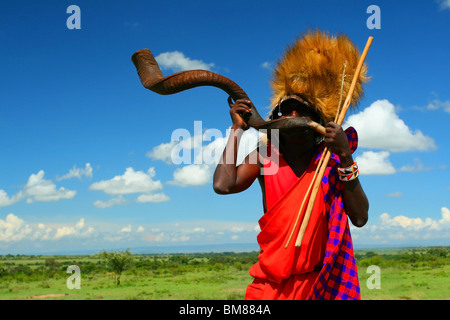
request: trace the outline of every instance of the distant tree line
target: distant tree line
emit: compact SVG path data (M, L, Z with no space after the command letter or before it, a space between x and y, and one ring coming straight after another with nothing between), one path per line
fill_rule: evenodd
M79 266L83 277L96 276L115 275L115 283L120 284L120 275L135 275L149 277L179 275L190 271L205 272L219 272L225 270L247 270L257 261L259 252L222 252L174 254L133 254L128 250L120 252L104 252L94 255L72 256L50 256L6 255L0 256L0 283L14 280L22 282L52 279L67 279L67 267L71 265ZM408 267L412 268L421 267L438 268L450 264L450 251L448 246L438 248L425 248L403 249L397 252L371 251L356 251L355 256L358 267L366 267L373 265L388 267Z

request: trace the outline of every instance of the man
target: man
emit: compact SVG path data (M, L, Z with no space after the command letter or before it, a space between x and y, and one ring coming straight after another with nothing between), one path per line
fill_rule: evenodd
M258 262L250 269L250 273L255 279L247 288L245 299L361 299L347 216L355 226L362 227L368 220L368 201L359 181L357 165L352 156L357 144L356 130L349 128L345 133L341 127L332 121L338 111L339 102L348 90L350 78L358 60L358 51L345 35L335 38L318 31L305 35L286 51L283 58L276 67L271 85L274 92L273 107L269 117L273 119L281 117L303 117L327 125L324 139L312 131L303 129L281 132L279 136L270 136L266 145L268 154L276 153L279 159L276 163L262 153L260 147L248 155L244 162L236 167L238 145L242 134L248 127L241 115L251 111L252 102L248 100L229 101L232 122L231 133L220 162L214 174L214 190L220 194L230 194L245 191L257 178L262 189L264 214L259 222L261 231L257 239L261 249ZM312 180L322 152L326 146L333 154L327 166L308 226L300 247L295 247L293 242L284 247L291 232L303 198ZM353 97L354 104L362 95L362 83L367 80L364 67ZM273 175L273 165L278 168Z

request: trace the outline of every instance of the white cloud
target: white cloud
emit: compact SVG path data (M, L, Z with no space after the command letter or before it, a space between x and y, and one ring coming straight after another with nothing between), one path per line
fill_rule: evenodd
M443 109L445 112L450 113L450 100L444 101L440 101L439 99L435 99L427 105L427 109L432 110L434 110ZM448 0L449 1L450 3L450 0ZM450 4L449 7L450 9Z
M163 193L157 193L155 194L143 194L137 197L136 201L139 202L143 203L148 202L162 202L169 201L170 199L168 196Z
M142 171L135 171L132 167L128 167L125 171L123 175L119 175L109 180L105 180L93 183L89 188L91 190L99 190L111 195L119 195L135 193L150 193L162 189L162 184L159 180L155 182L152 178L156 175L154 168L150 168L146 173Z
M117 197L109 199L106 201L96 200L93 204L95 207L103 209L117 205L123 205L128 203L128 200L122 197L124 196L121 195L117 196Z
M442 219L436 220L429 218L421 219L423 218L411 218L403 215L399 215L391 218L391 216L387 213L383 213L380 217L381 222L382 226L393 227L399 227L411 231L418 231L422 230L437 231L441 230L446 227L450 226L450 210L444 206L441 210Z
M437 148L433 139L423 134L420 130L412 131L396 113L394 105L387 100L377 100L358 114L353 115L348 118L346 124L354 127L358 131L359 141L359 147L378 149L385 149L392 152L417 151L425 151Z
M214 67L214 63L206 63L200 60L191 59L187 57L185 57L183 53L178 51L168 52L162 53L155 57L155 59L159 65L163 69L170 69L174 71L181 71L199 69L205 70L209 70Z
M80 169L75 166L66 174L60 177L57 177L56 180L59 181L67 179L77 178L80 179L84 176L88 178L92 178L93 174L93 170L90 164L91 163L86 163L84 169Z
M430 167L426 167L421 163L420 159L416 158L414 160L415 165L406 165L400 168L400 171L405 172L413 172L415 173L423 171L429 171L433 169Z
M361 246L365 243L372 244L381 244L385 245L402 244L418 244L423 245L426 243L430 243L438 244L447 243L450 238L450 209L446 207L441 207L441 219L435 219L428 217L411 217L403 215L399 215L393 216L387 212L380 215L379 220L374 223L370 219L368 224L362 228L356 228L352 226L352 235Z
M205 185L211 182L213 173L217 164L220 160L231 130L227 130L225 138L223 137L219 130L208 129L203 134L191 137L185 129L185 138L180 141L172 141L168 143L163 143L153 148L151 151L147 152L147 156L157 160L161 160L167 163L182 163L187 164L183 167L177 168L173 174L173 180L167 183L184 187ZM261 134L253 128L244 132L241 138L237 158L237 164L241 163L249 153L255 149L260 138Z
M7 206L11 205L20 201L23 199L25 195L24 194L22 191L20 191L15 195L11 197L9 197L7 193L2 189L0 189L0 207Z
M63 237L68 236L74 235L76 233L76 229L72 227L61 227L59 228L58 228L53 238L55 240L57 240Z
M156 160L164 161L168 164L200 164L204 163L209 164L217 163L226 144L226 138L224 138L219 130L207 130L203 133L192 136L190 134L186 129L176 129L172 135L172 141L167 143L162 143L146 153L146 156ZM205 146L204 147L203 143L208 141L212 141Z
M24 220L21 219L11 213L6 216L5 220L0 219L0 241L9 242L14 241L18 241L23 239L33 231L29 225L25 224Z
M390 154L388 151L382 151L378 152L370 151L365 151L361 155L356 157L355 160L358 164L361 175L373 175L373 174L377 175L394 174L396 171L392 164L388 158Z
M172 151L175 146L178 142L174 141L172 141L168 143L163 143L153 148L151 149L153 150L146 152L146 156L152 159L166 162L168 164L173 164L171 154L172 156Z
M126 169L123 175L119 175L109 180L105 180L93 183L90 187L91 190L100 190L111 195L117 195L117 197L104 201L98 200L93 203L93 205L99 208L106 208L117 205L123 205L129 202L122 196L126 194L143 193L134 201L143 203L146 202L161 202L170 200L168 196L163 193L153 193L163 188L162 184L158 179L157 181L153 180L156 174L155 170L152 166L146 173L142 171L136 171L131 167Z
M5 220L0 219L0 241L9 242L17 242L23 240L29 240L33 241L40 240L59 240L64 237L72 236L79 237L86 237L92 234L95 228L91 227L86 227L84 219L83 217L74 225L60 225L48 226L43 223L37 223L34 227L26 224L24 220L11 213L7 215Z
M24 189L24 192L27 197L27 203L31 203L35 201L41 201L45 202L50 201L57 201L63 199L72 199L76 195L76 191L66 189L62 187L56 190L56 185L52 181L44 179L44 171L40 170L37 174L32 174L29 178L27 183Z
M272 63L267 61L265 63L264 61L261 65L261 67L268 70L272 70Z
M73 226L69 225L59 226L52 228L48 228L45 237L46 240L58 240L64 237L86 237L90 235L94 232L94 228L90 227L84 228L86 227L84 218L82 218ZM53 235L48 231L52 231L54 229L56 230Z
M8 196L5 190L0 189L0 207L4 206L8 206L23 200L26 199L26 203L41 202L58 201L62 199L70 199L74 198L77 192L74 190L69 190L62 187L58 188L53 181L44 179L45 174L44 170L40 170L37 174L31 174L29 177L27 182L23 188L13 196ZM74 167L66 174L61 177L57 177L58 182L59 181L72 178L80 178L84 176L88 177L92 177L92 168L90 164L86 163L85 168L81 169Z
M132 229L131 225L127 225L129 226L124 227L119 231L121 232L129 233L133 230Z
M241 241L246 242L254 241L256 235L260 230L258 225L254 222L219 221L215 220L204 220L200 221L186 221L175 223L171 223L159 224L152 227L148 227L149 232L146 232L142 239L148 242L164 242L169 243L173 242L186 241L201 243L207 242L211 243L215 241L228 241L232 236L237 240L237 235Z
M124 246L131 241L142 241L163 243L186 242L199 243L229 240L233 236L239 235L239 240L246 242L253 242L259 229L255 222L224 221L208 220L185 221L144 225L135 225L131 223L126 225L102 224L96 227L87 223L83 217L73 223L53 223L45 222L29 223L10 213L4 220L0 219L0 243L4 243L9 246L13 243L32 241L33 245L51 248L56 241L63 241L71 239L87 240L94 242L100 241L115 242L122 242Z
M212 174L215 167L208 165L199 165L191 164L193 165L188 165L181 168L176 169L173 175L173 181L170 181L167 183L177 185L182 187L191 186L199 186L208 184L211 180Z

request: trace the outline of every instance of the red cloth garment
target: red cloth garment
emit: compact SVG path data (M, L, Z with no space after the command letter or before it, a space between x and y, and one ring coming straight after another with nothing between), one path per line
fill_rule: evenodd
M337 168L339 160L334 154L329 162L300 248L294 248L295 240L306 208L306 204L287 250L285 246L292 230L305 194L310 184L323 149L323 146L301 177L297 178L292 170L280 154L278 172L274 175L264 175L267 211L259 221L261 229L257 239L261 249L258 261L248 272L256 279L247 288L245 299L360 299L359 287L347 217L342 200L344 187L338 177ZM357 133L352 127L346 130L353 153L357 146ZM264 168L275 165L269 161L264 162ZM272 145L270 152L279 152Z

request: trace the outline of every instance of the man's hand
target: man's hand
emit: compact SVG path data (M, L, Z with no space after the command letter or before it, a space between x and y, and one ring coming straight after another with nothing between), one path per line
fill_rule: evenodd
M251 107L253 107L253 105L251 101L247 99L238 99L233 105L232 99L230 96L228 99L228 103L230 107L230 113L232 120L233 124L232 125L232 129L241 129L245 131L245 130L249 129L249 127L247 123L243 120L242 115L246 113L251 111Z
M331 152L339 156L340 162L341 167L347 167L353 164L353 160L348 140L346 135L341 126L333 122L329 122L326 127L325 143Z
M367 223L368 217L369 203L358 178L354 180L344 183L345 188L344 191L344 202L347 213L354 226L361 227ZM353 164L353 160L348 140L346 135L341 126L333 122L329 122L326 127L325 142L330 151L339 156L340 160L340 167L348 167Z

